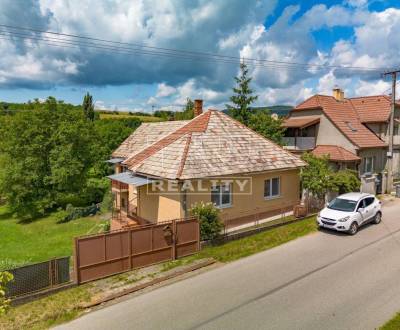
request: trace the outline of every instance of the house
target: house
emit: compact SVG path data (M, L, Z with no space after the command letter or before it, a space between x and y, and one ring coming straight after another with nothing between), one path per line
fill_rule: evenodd
M345 98L342 89L334 88L332 96L322 95L314 95L298 105L291 111L289 117L284 121L284 125L287 129L285 135L286 149L298 154L308 151L318 155L328 155L332 166L336 169L353 169L358 171L362 184L361 188L362 192L379 193L386 190L386 173L388 142L389 120L391 109L391 102L390 97L384 95L350 98ZM400 133L399 128L400 106L396 107L395 118L396 126L394 132L394 151L393 158L395 175L400 175Z
M115 204L112 221L112 229L116 229L129 225L143 224L188 217L192 205L197 202L213 202L221 211L222 220L231 224L254 221L255 217L266 218L292 209L299 201L299 169L306 164L296 156L251 130L222 112L214 110L202 111L202 100L195 100L195 118L188 121L174 121L154 123L144 123L123 142L112 155L111 163L115 165L115 174L110 176Z

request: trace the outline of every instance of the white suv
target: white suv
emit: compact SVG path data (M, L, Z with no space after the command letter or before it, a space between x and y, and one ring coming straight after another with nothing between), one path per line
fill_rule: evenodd
M322 211L318 213L317 220L319 226L325 228L347 232L352 235L356 234L360 226L370 222L377 224L381 222L382 213L381 210L381 203L374 195L362 193L348 193L339 196L332 200Z

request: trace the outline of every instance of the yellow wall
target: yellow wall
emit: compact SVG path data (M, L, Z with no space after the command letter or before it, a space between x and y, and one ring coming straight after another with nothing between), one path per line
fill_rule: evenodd
M152 222L159 221L164 221L168 220L177 219L183 217L181 210L180 194L169 194L161 192L157 193L152 192L146 185L138 188L138 215L142 218L149 220Z
M251 178L252 184L252 194L238 194L240 188L236 185L233 186L232 206L221 209L221 219L226 220L233 219L259 213L275 210L293 205L299 201L299 184L299 169L283 171L246 175ZM157 194L149 194L147 186L141 186L139 189L139 202L138 215L143 218L153 221L162 221L184 217L182 205L182 195L178 194L168 194L161 192ZM264 199L264 181L269 178L277 177L278 175L281 181L280 194L279 198L269 199ZM190 209L193 204L200 201L207 202L211 202L210 188L211 184L209 180L205 180L202 185L209 190L203 193L187 193L187 208Z

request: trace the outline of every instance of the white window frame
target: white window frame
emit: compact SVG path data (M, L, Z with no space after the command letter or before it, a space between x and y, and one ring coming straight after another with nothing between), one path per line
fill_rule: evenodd
M224 208L228 208L232 206L232 185L231 183L227 183L225 184L221 184L214 186L211 187L211 193L212 195L214 190L218 190L218 200L219 200L218 204L213 204L218 208L222 209ZM222 204L224 203L222 203L223 197L222 199L223 193L223 192L222 188L228 186L229 188L229 203Z
M373 156L363 157L363 174L372 174L374 170L374 158ZM370 171L367 171L367 161L370 160Z
M264 190L263 195L264 193L264 199L269 200L279 198L281 197L281 177L277 176L279 177L274 177L264 180ZM272 183L274 179L277 179L278 181L278 194L273 195L272 192ZM265 187L266 187L268 180L269 182L269 189L270 195L267 196Z

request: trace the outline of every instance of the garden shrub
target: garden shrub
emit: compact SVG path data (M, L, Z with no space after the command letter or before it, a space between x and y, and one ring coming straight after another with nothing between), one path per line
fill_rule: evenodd
M341 194L360 191L361 182L359 178L358 177L357 172L352 170L347 169L345 170L341 170L337 172L332 175L333 179L333 182L337 191Z
M75 207L70 204L66 206L66 216L59 222L68 222L72 220L84 217L91 215L95 215L99 210L99 205L95 204L85 207Z
M211 240L217 238L224 226L220 219L219 213L220 211L211 203L207 203L201 202L193 205L191 209L192 215L198 217L200 224L200 232L202 240Z
M0 315L2 315L6 313L9 307L10 303L10 299L6 298L6 292L7 288L6 287L7 283L8 283L13 280L13 276L11 273L7 272L0 272Z

